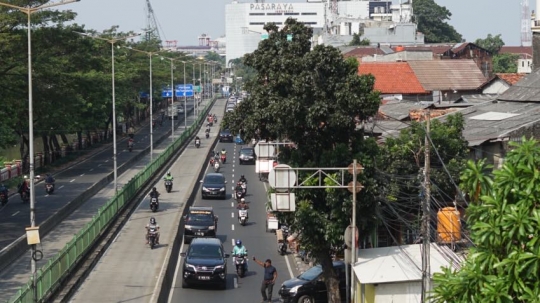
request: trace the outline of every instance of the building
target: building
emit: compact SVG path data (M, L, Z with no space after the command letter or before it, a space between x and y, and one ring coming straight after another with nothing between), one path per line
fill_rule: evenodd
M337 46L349 43L352 39L352 35L357 34L373 43L413 45L419 43L424 44L423 34L416 32L416 25L410 22L410 8L405 4L393 6L391 1L371 1L367 0L349 1L337 1L337 7L328 5L327 1L317 0L311 0L304 3L242 3L235 1L226 5L226 22L225 27L227 43L226 62L243 56L257 49L259 41L265 37L266 33L263 29L264 25L271 22L275 23L278 27L284 23L286 19L291 17L313 28L313 45L321 44ZM394 17L397 21L392 21Z

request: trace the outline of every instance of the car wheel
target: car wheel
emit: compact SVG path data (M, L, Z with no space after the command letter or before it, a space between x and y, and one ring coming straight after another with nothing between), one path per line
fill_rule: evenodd
M313 298L307 295L303 295L305 296L300 297L298 301L296 302L301 303L314 303L314 302Z

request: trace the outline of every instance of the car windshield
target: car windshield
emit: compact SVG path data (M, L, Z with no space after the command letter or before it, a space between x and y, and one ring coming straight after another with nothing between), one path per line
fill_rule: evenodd
M212 225L214 224L212 216L210 212L206 213L192 213L194 212L190 213L186 221L187 224L191 224L196 223L200 224L204 223L208 223L208 225Z
M188 252L188 256L192 258L202 258L221 259L223 256L223 254L220 246L214 245L207 245L202 244L198 245L191 245Z
M229 130L225 130L220 133L223 135L230 135L231 134Z
M214 184L223 184L224 182L223 177L219 176L207 176L205 180L205 183Z
M253 155L253 150L249 149L243 149L239 152L242 154L247 155Z
M318 278L322 272L322 266L321 268L320 264L309 269L300 275L299 274L298 279L309 281L312 281Z

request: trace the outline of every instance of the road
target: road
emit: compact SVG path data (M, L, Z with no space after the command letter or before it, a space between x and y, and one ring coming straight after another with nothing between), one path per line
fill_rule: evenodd
M37 247L44 252L43 260L36 262L39 269L50 259L65 246L84 225L90 221L99 208L107 202L114 193L114 185L111 183L95 195L69 216L47 235L41 238L41 244ZM19 288L28 282L31 275L30 266L30 253L24 255L0 272L0 302L5 302L15 294ZM41 195L41 191L37 192L38 197L47 198L45 205L50 206L51 202L56 202L56 208L60 203L56 200L69 201L66 187L59 189L65 179L57 177L63 175L72 175L67 173L70 169L56 176L59 191L48 197ZM124 184L130 181L150 160L150 155L148 154L128 168L124 173L118 176L118 184ZM135 139L141 142L135 145L132 154L119 148L118 164L123 163L129 156L133 156L139 149L143 149L144 142L149 142L149 130L142 130L135 135ZM104 165L100 166L99 175L95 159L89 159L83 163L78 164L75 168L80 172L79 166L95 166L92 174L85 174L86 179L94 175L96 181L112 171L112 161L106 162L109 170L105 169ZM1 216L6 216L8 210L12 211L10 207L18 207L22 204L14 198L0 213ZM154 158L170 144L170 140L165 140L160 145L154 145ZM154 128L154 136L155 140L170 129L170 123L168 127ZM98 158L102 157L107 158L112 154L112 146L99 153ZM20 224L24 227L28 219L21 215L19 220L10 224ZM184 124L176 120L174 124L179 124L178 133L182 131ZM187 120L188 127L194 122L192 113ZM71 182L67 181L68 185L77 187L77 182ZM87 179L87 185L82 190L92 184L92 179ZM38 216L38 224L46 218ZM206 100L200 106L204 106L210 101ZM38 199L38 206L45 200ZM23 205L27 210L28 205ZM81 180L75 175L75 179ZM73 193L74 197L79 193ZM6 224L2 222L2 227ZM20 227L19 231L24 229Z
M36 184L36 208L35 212L37 224L44 221L91 186L113 171L113 144L109 146L85 161L79 162L54 176L56 180L56 191L51 195L46 195L43 183ZM2 231L0 235L0 251L25 233L25 227L30 225L29 204L23 204L18 195L10 197L9 203L0 209L0 219ZM140 129L135 135L135 142L133 152L127 151L127 138L117 138L117 166L119 167L149 145L150 130L148 126ZM154 128L153 137L155 141L172 128L170 121L166 120L163 126ZM175 126L183 127L184 115L182 115L175 122ZM193 107L194 102L190 101L187 105L189 111Z
M150 213L148 197L142 201L122 230L70 301L74 303L107 302L155 302L159 290L158 280L165 268L168 249L172 244L174 233L180 223L182 211L193 188L200 190L198 175L202 166L206 166L210 144L199 131L199 135L202 139L201 149L189 146L170 169L174 179L173 192L166 193L162 182L155 185L160 193L160 212ZM278 299L277 292L281 283L297 273L293 265L293 257L278 256L275 235L265 231L265 188L254 172L254 165L238 165L237 155L239 147L232 143L219 143L215 149L227 148L229 162L221 168L228 181L228 200L200 200L200 193L196 197L195 205L212 205L219 217L218 234L227 252L231 252L233 239L240 238L246 245L251 256L256 256L261 259L271 258L278 271L279 275L274 291L274 299ZM185 302L186 298L191 302L251 302L262 299L259 292L263 269L251 261L248 276L240 280L236 279L232 260L230 258L227 291L221 291L210 289L181 289L181 273L177 273L169 302ZM232 186L242 173L249 179L247 200L250 204L250 223L244 227L237 224L234 204L231 198ZM145 244L145 226L153 215L161 227L160 245L152 251ZM212 110L221 120L225 105L222 99L218 101ZM217 135L215 125L210 140ZM182 251L186 251L186 246L182 245Z
M182 288L182 258L178 262L176 277L168 302L182 302L183 298L189 298L192 303L220 302L224 303L243 302L261 302L260 288L263 277L263 268L250 259L254 256L261 260L271 259L278 272L278 276L273 293L273 301L278 302L278 291L282 282L296 276L298 273L292 256L280 256L277 252L277 242L275 234L266 232L266 184L259 181L258 176L255 172L255 166L247 164L239 165L238 158L238 152L241 147L232 143L219 143L216 150L227 149L227 163L223 165L221 169L230 185L227 189L229 196L227 200L202 200L199 193L194 205L201 206L212 206L219 217L218 226L218 237L222 240L226 252L231 253L235 239L241 239L248 250L249 258L249 267L247 275L243 278L237 278L232 258L228 259L228 285L225 291L210 289L206 287ZM238 223L236 207L236 203L231 196L233 192L232 188L242 174L247 178L248 184L246 200L249 204L249 220L247 226L242 226ZM187 251L187 245L183 245L181 251Z

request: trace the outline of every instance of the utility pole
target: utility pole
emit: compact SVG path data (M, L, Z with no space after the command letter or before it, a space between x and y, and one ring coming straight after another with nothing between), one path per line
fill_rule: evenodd
M430 291L430 280L431 276L430 265L430 201L431 197L430 178L430 141L429 137L430 133L430 115L429 111L425 115L426 123L425 146L425 155L424 178L424 184L425 196L423 202L422 238L422 288L421 301L422 303L429 302L427 293Z

